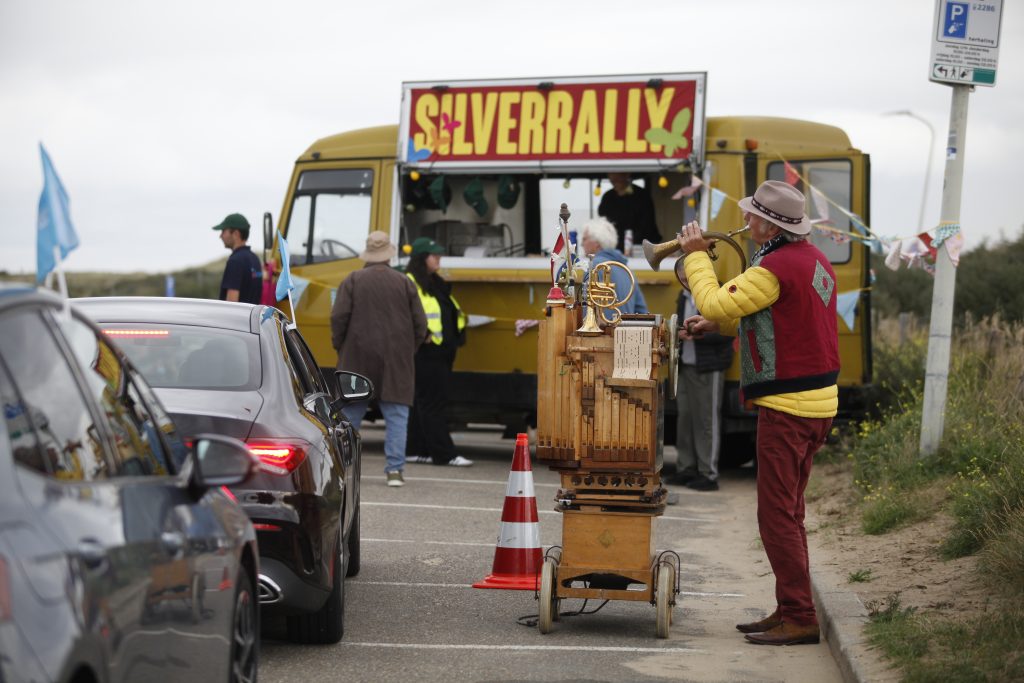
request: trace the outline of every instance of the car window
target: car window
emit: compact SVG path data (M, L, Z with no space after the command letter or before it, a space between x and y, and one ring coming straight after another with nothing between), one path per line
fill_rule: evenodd
M322 393L330 395L330 391L319 368L307 346L304 340L296 330L289 330L287 334L296 355L310 381L315 392Z
M73 351L83 366L85 378L94 400L100 405L107 416L114 438L116 468L113 474L120 476L136 476L167 475L173 471L173 466L169 464L169 455L159 435L158 428L141 397L118 353L96 330L76 318L61 319L60 324Z
M46 323L37 311L22 309L13 311L0 318L0 348L17 392L21 399L21 409L36 432L40 448L38 462L22 462L27 466L62 480L83 481L106 478L110 474L108 464L104 456L103 437L95 424L93 416L63 353Z
M285 341L290 367L295 374L303 390L304 395L312 394L317 392L316 384L298 349L291 332L290 331L285 333Z
M171 460L174 466L174 471L179 470L187 456L187 449L173 421L167 413L149 386L134 369L129 369L132 384L141 396L144 403L149 411L150 417L155 427L162 435L170 454Z
M28 416L28 408L17 392L2 362L0 362L0 405L2 405L3 416L14 460L19 463L34 470L50 475L54 474L49 458L45 457Z
M217 328L183 325L123 324L103 324L104 330L124 351L152 388L208 389L230 391L250 391L258 388L261 378L261 369L258 340L254 334Z

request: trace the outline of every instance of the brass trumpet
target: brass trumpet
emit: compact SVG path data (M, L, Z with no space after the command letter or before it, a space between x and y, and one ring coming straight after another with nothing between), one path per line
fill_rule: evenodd
M680 252L680 248L676 239L657 244L644 239L642 246L645 257L651 267L655 271L659 271L661 261ZM747 225L727 233L707 232L703 234L705 238L723 241L735 250L745 270L746 267L746 258L742 248L732 237L750 229ZM709 257L713 260L717 260L718 256L715 250L715 243L708 248Z

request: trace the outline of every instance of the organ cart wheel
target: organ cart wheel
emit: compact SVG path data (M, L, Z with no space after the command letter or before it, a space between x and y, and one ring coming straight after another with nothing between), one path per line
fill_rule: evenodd
M538 627L541 634L548 634L552 629L552 623L556 618L559 603L555 597L557 566L554 558L546 558L543 563L540 577L539 598L539 610Z
M656 632L658 638L668 638L672 617L672 601L674 597L675 585L675 568L670 564L661 564L658 571L656 595Z

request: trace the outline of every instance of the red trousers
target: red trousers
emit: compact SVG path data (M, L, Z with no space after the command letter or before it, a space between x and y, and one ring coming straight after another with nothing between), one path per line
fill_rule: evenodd
M832 423L832 418L811 418L799 417L760 406L757 428L757 464L758 522L761 539L776 579L776 600L784 622L800 625L816 624L817 620L811 591L806 533L804 525L805 506L804 493L811 472L813 457L824 442Z

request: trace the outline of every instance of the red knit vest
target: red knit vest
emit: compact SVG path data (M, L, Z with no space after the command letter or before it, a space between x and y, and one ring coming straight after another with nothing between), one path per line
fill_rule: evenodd
M810 242L803 241L784 244L765 255L757 265L768 270L778 279L780 288L779 298L772 306L740 320L741 382L744 399L824 388L836 383L840 366L838 344L836 276L827 258Z

